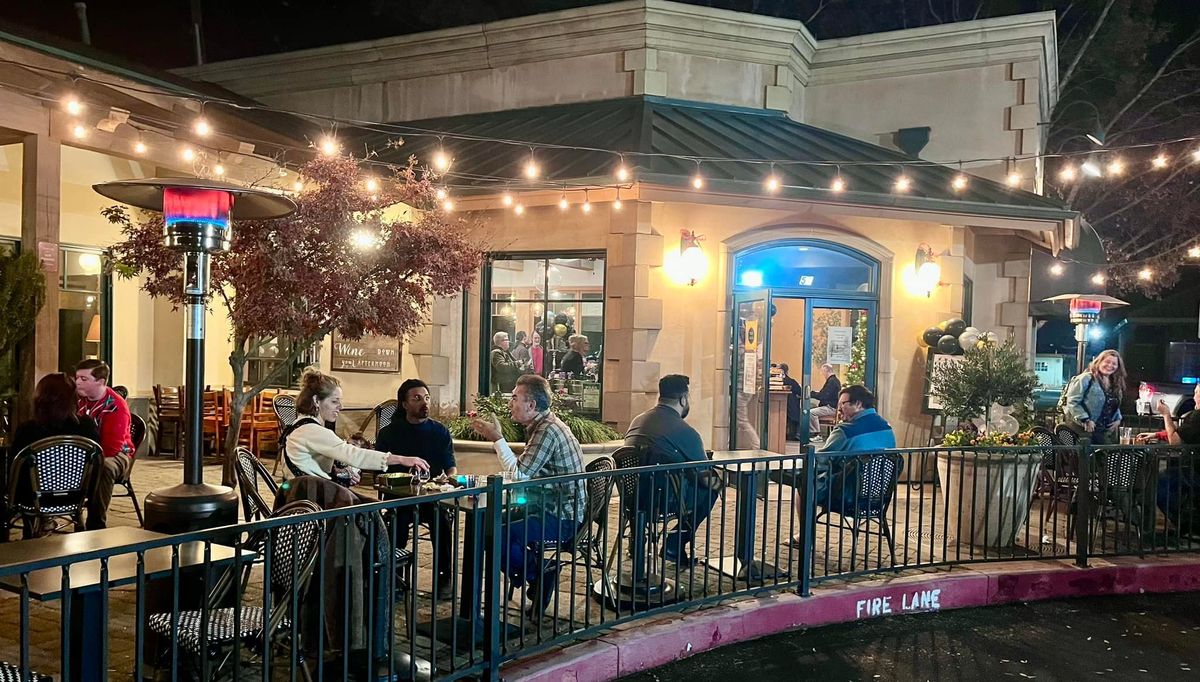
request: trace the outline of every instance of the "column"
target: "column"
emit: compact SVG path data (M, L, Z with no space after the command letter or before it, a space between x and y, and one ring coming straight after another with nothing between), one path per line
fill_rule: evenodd
M45 135L26 135L23 140L22 193L22 252L38 254L42 258L45 277L46 301L38 316L33 335L23 344L20 362L23 387L30 393L35 382L46 374L58 371L59 243L60 216L61 158L60 141Z

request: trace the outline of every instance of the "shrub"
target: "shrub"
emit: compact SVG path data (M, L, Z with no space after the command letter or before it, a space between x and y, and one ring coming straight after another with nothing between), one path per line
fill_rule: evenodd
M561 392L553 396L551 410L565 423L581 444L599 443L618 439L622 436L607 424L576 414L566 407ZM500 392L489 395L476 396L473 403L474 411L481 415L493 415L497 417L505 440L512 442L523 442L525 438L523 426L512 421L509 415L508 400ZM470 427L470 417L463 415L447 420L446 425L454 439L480 441L484 440Z

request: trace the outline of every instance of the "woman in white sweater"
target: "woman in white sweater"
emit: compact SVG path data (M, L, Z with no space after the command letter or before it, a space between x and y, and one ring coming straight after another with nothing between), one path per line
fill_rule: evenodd
M308 367L301 377L301 391L296 403L296 409L301 416L287 435L285 447L288 465L284 477L298 475L293 469L307 475L331 479L337 462L359 469L386 471L388 466L399 464L425 471L429 470L429 464L422 458L397 455L361 448L346 442L324 426L324 422L335 422L342 408L342 392L339 379Z

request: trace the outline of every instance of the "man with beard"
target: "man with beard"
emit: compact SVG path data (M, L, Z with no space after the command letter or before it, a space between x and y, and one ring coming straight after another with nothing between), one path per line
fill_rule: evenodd
M700 435L684 421L690 411L689 376L673 374L664 376L659 380L659 398L656 406L636 417L632 422L625 438L626 445L644 448L645 456L642 465L666 465L708 461ZM692 468L643 477L639 498L651 513L677 510L684 509L675 528L668 534L662 550L664 559L685 566L693 566L697 561L684 550L691 544L698 526L706 520L719 494L721 482L708 468Z
M430 394L426 383L418 379L408 379L402 383L397 392L397 400L404 419L395 419L379 432L376 446L378 450L397 455L418 457L428 462L430 477L456 475L456 465L451 437L446 427L439 422L429 418ZM454 542L451 513L436 503L428 503L400 510L397 541L401 547L407 544L409 532L414 516L431 528L431 537L436 553L437 592L440 599L449 599L452 594L452 550ZM395 465L388 471L408 471L407 467Z

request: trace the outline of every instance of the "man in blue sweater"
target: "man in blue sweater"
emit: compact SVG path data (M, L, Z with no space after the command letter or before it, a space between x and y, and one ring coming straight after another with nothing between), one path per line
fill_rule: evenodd
M815 498L818 506L836 511L842 508L843 501L852 504L856 494L856 464L846 456L861 453L896 448L895 436L890 424L875 411L875 396L862 385L849 385L840 390L837 401L837 411L841 421L831 432L821 448L817 450L815 459L816 475ZM800 495L793 497L798 517L803 518ZM790 546L800 547L800 538L793 538L786 542Z

